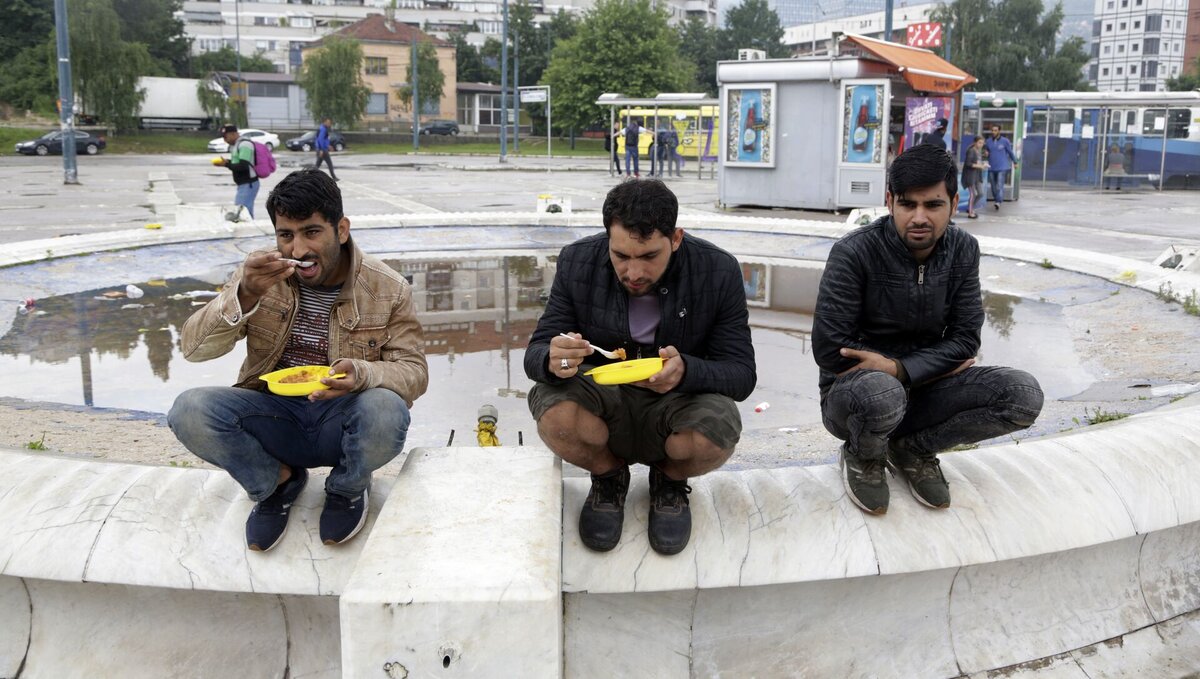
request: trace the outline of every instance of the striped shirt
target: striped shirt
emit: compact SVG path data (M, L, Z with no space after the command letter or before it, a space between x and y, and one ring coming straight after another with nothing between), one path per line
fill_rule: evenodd
M326 365L330 364L329 349L329 324L332 307L340 292L342 286L326 287L310 287L301 285L299 289L299 303L295 321L276 369L306 365Z

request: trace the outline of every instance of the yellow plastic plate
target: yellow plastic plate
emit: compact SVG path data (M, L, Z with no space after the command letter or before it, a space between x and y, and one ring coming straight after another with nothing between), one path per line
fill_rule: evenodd
M211 159L211 163L215 166L216 165L222 165L224 162L224 158L219 157L215 157Z
M277 370L260 376L259 378L267 383L269 391L278 395L291 396L305 396L327 387L318 380L325 377L331 377L338 378L345 377L345 373L329 375L330 366L306 365ZM286 377L294 380L296 375L302 375L308 378L303 381L283 381Z
M644 380L661 371L663 366L663 359L657 357L618 362L598 367L588 371L585 375L591 376L596 383L604 385L624 384Z

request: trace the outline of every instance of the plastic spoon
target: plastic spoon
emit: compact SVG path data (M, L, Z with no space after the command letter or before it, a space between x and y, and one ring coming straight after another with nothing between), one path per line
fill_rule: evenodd
M301 268L307 268L315 265L317 262L307 261L303 261L287 258L283 258L281 261L294 265Z
M623 353L618 353L606 350L598 347L593 344L589 343L589 346L594 350L607 358L617 360L625 360ZM560 337L565 337L569 339L576 339L565 333L560 333Z

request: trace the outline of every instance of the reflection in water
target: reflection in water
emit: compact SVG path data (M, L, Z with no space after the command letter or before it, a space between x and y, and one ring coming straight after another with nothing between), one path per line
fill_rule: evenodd
M177 360L178 337L184 321L216 292L212 283L193 278L135 282L146 294L136 301L121 297L119 291L100 289L38 300L33 312L15 316L11 329L0 340L0 369L6 376L4 396L166 413L178 392L195 386L232 384L244 355L244 343L226 356L200 364ZM533 430L524 399L531 385L522 368L524 349L542 311L555 272L556 250L524 255L427 259L384 255L384 260L411 281L417 314L424 328L430 372L430 390L416 403L409 445L444 445L449 427L465 433L475 426L475 410L484 403L494 403L500 412L502 428ZM760 378L755 394L741 406L747 427L782 427L817 421L817 371L808 346L809 317L801 311L811 307L820 270L804 263L796 267L757 263L744 267ZM1074 355L1069 331L1058 306L986 292L985 363L1029 368L1046 385L1060 385L1069 395L1091 382ZM755 415L753 403L770 400L772 409ZM1062 347L1052 352L1028 352L1028 346Z
M983 292L983 305L987 324L1002 338L1008 339L1013 329L1015 322L1013 311L1014 306L1021 303L1021 298L1013 295L997 293Z

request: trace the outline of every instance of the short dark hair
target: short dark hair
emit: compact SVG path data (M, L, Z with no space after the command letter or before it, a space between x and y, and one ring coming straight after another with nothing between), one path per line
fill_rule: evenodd
M661 180L636 178L624 180L611 189L607 195L602 207L603 223L607 233L616 220L622 227L634 233L641 239L650 238L656 231L669 238L674 235L678 214L678 199Z
M934 145L920 144L909 148L895 158L888 172L888 191L895 197L902 196L910 190L928 187L943 181L949 197L953 198L957 191L958 172L952 156L946 151Z
M234 124L228 124L222 127L222 135L230 133L238 133L238 127Z
M266 208L273 225L278 215L298 220L306 219L317 213L321 214L329 223L336 227L344 216L341 193L335 181L324 172L311 168L293 171L275 186L267 198Z

